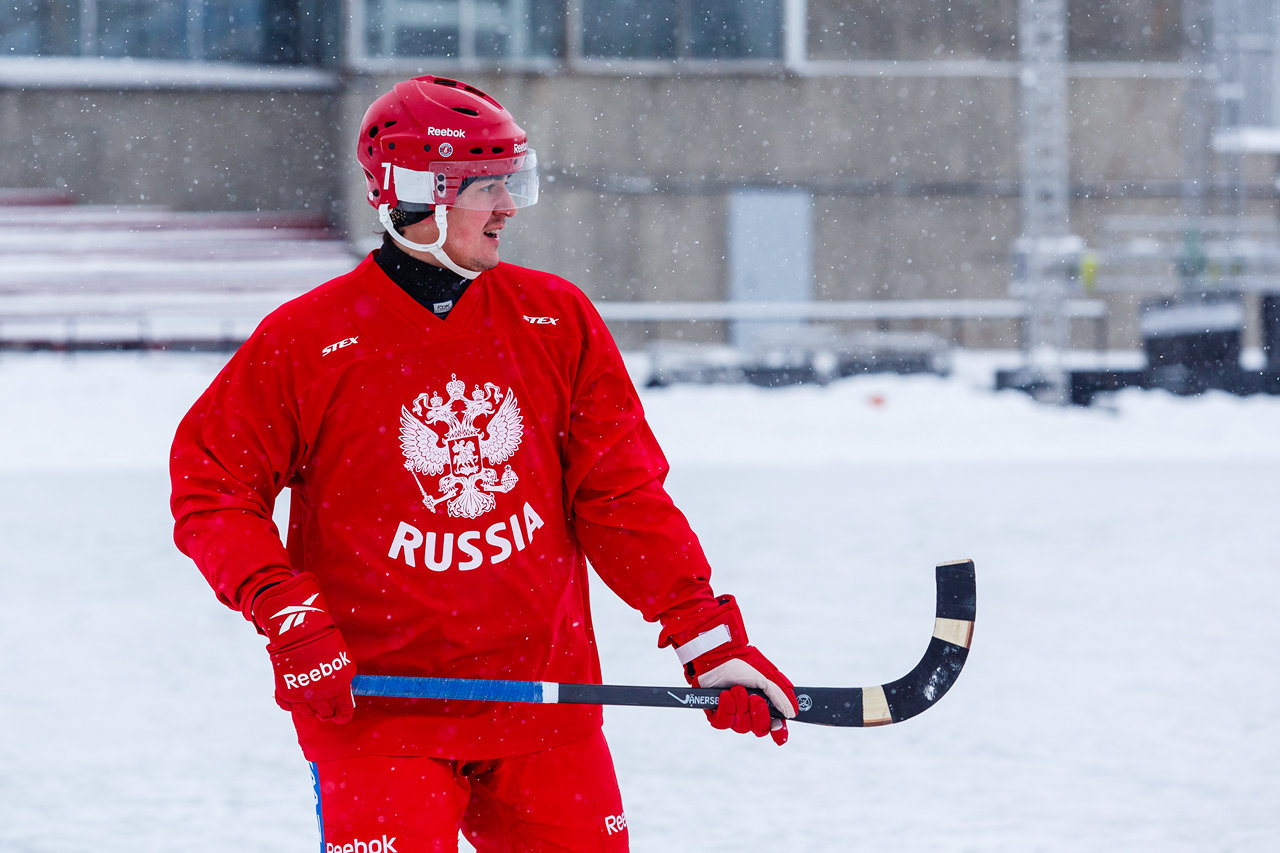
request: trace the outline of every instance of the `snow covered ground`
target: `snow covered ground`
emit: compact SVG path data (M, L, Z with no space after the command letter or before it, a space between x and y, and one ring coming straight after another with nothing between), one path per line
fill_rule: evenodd
M1273 651L1280 646L1280 399L1127 392L1089 410L1042 407L1015 393L989 393L989 362L966 355L956 377L864 377L820 389L675 388L645 393L646 407L675 467L669 483L717 566L716 588L738 594L756 643L800 685L862 685L896 678L915 663L933 627L933 564L971 556L978 566L978 622L969 665L947 699L921 717L889 728L840 730L795 726L787 747L712 731L699 713L648 709L606 711L635 851L1260 851L1273 849L1280 823L1280 693ZM195 568L170 545L165 463L171 430L222 360L204 355L0 356L0 850L10 853L276 853L317 849L309 777L287 718L270 700L271 678L259 637L213 599ZM609 681L679 684L675 663L649 626L600 589L595 607Z

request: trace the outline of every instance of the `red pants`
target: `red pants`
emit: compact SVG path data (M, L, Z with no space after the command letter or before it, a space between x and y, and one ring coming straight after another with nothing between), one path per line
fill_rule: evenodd
M628 850L628 832L612 760L602 731L587 738L534 754L484 761L455 761L423 757L369 756L313 763L322 835L322 853L456 853L459 829L480 853L610 853Z

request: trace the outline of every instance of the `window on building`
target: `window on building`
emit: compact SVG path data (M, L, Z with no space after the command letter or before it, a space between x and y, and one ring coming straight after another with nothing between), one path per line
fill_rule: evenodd
M1183 37L1182 26L1182 0L1068 0L1068 49L1071 59L1077 61L1176 61L1181 58Z
M432 57L462 59L491 58L545 58L562 56L564 28L564 0L364 0L364 54L370 57Z
M782 21L784 0L582 0L583 23L581 35L583 56L590 58L663 59L778 59L782 57Z
M198 26L188 24L188 17L197 10L190 10L183 4L160 2L156 0L99 0L82 11L81 54L98 56L173 59L187 59L201 56L200 45L191 45L192 30L198 32Z
M949 0L944 4L933 0L807 0L810 58L818 60L897 60L920 61L985 59L1008 61L1018 60L1018 18L1022 4L1017 0ZM1181 57L1183 0L1067 0L1069 56L1073 61L1176 61Z
M61 0L17 0L9 3L0 3L0 56L31 55L75 55L78 51L80 27L79 3L69 4Z
M778 59L782 53L782 19L785 0L577 0L581 16L581 30L568 34L568 0L363 0L362 53L368 58L537 59L558 59L566 56L566 41L573 38L585 58L660 60L697 59Z
M951 0L941 3L931 0L901 0L894 2L879 0L808 0L810 57L817 60L891 60L928 61L983 58L1002 60L1017 59L1015 39L1018 28L1018 0Z
M13 0L0 6L0 56L128 57L132 58L259 63L322 64L337 55L335 37L340 0Z

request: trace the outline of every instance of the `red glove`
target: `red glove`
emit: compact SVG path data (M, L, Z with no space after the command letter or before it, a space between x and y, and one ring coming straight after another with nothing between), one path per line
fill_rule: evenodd
M275 699L282 709L343 724L352 718L354 707L351 685L355 672L348 648L328 612L313 574L304 572L260 592L252 605L253 620L268 638L268 648L275 674Z
M706 712L711 724L718 729L732 729L740 733L750 732L759 737L770 734L777 745L785 744L788 736L785 720L771 718L770 703L787 718L795 717L798 707L793 685L759 650L749 644L740 611L733 597L725 595L716 599L716 607L689 615L663 619L664 632L658 646L675 646L689 684L695 687L712 688L723 687L716 710ZM747 692L746 688L760 689L769 700Z

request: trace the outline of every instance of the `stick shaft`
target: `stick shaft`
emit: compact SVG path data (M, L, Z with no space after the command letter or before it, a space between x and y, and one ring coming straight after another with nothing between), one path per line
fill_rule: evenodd
M935 630L924 656L910 672L896 681L870 687L795 687L800 709L794 720L822 725L863 727L901 722L932 707L956 680L967 658L976 607L976 588L973 561L963 560L937 566L937 600ZM353 691L356 696L464 701L643 706L709 710L717 707L721 690L678 687L586 684L360 674L353 680Z

